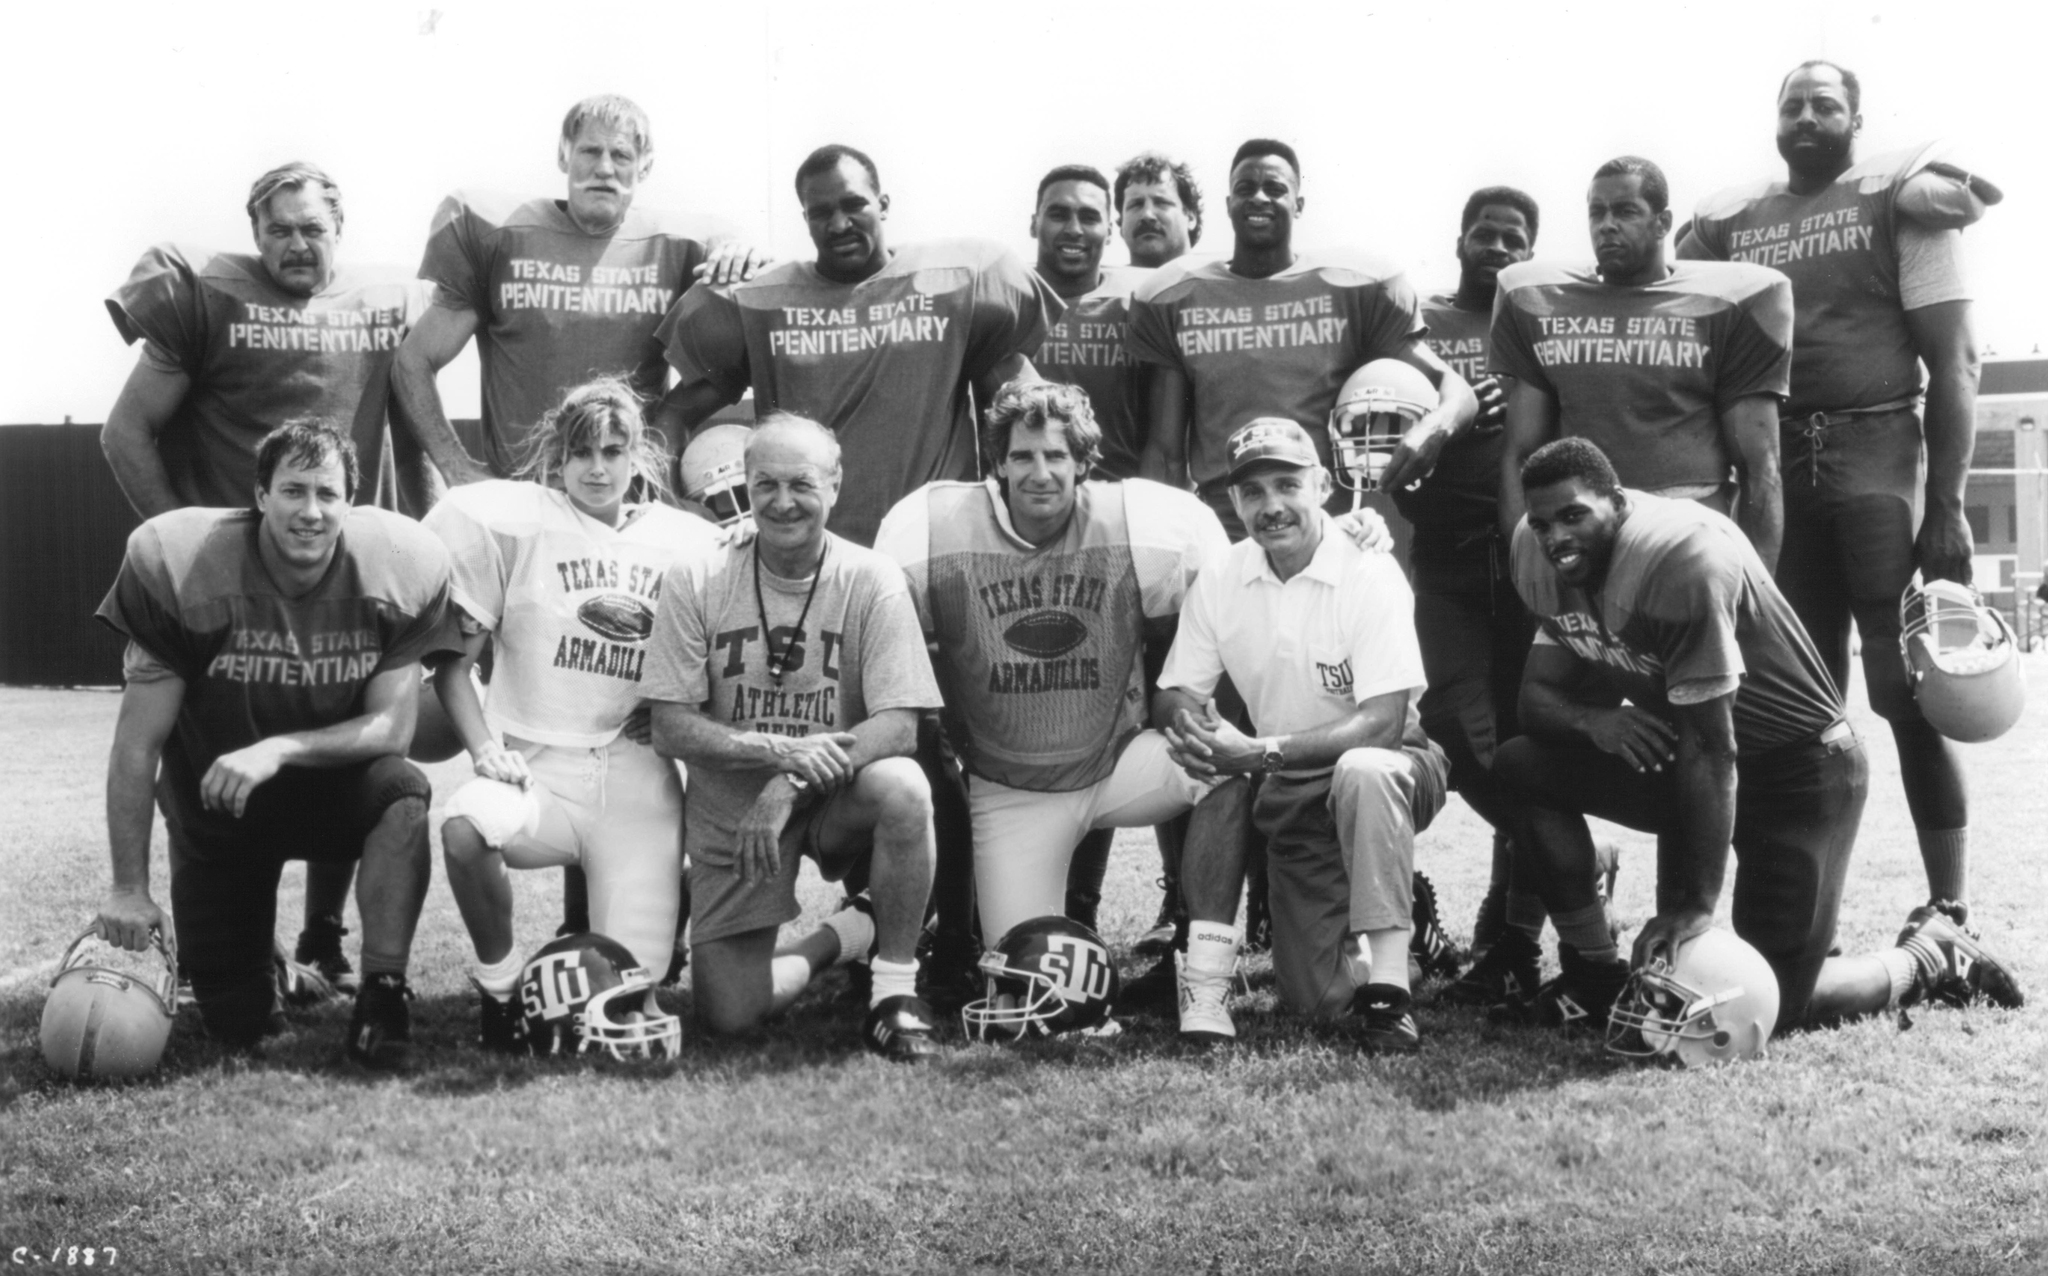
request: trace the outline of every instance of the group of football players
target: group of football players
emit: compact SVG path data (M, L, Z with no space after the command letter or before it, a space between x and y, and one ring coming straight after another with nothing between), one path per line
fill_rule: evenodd
M1795 67L1777 94L1783 177L1712 197L1678 233L1658 165L1629 155L1600 166L1586 196L1595 266L1536 263L1537 203L1506 186L1475 191L1458 226L1456 289L1425 298L1377 258L1296 248L1303 164L1285 142L1252 139L1230 158L1227 254L1199 257L1204 202L1189 167L1159 154L1047 172L1031 208L1036 267L983 240L890 246L878 166L852 146L819 147L794 176L815 259L773 265L729 231L637 205L654 153L646 114L615 95L576 104L557 143L566 198L448 197L434 218L418 282L343 268L341 188L307 163L263 174L247 200L257 254L151 248L107 306L141 356L104 430L108 461L144 520L99 615L129 641L107 797L114 880L97 920L107 942L135 950L172 938L209 1034L252 1046L280 1028L279 987L355 987L347 1055L377 1069L409 1058L408 952L431 875L426 761L467 751L476 772L441 808L446 875L471 939L486 1047L673 1054L681 1026L653 1001L654 972L685 966L701 1028L744 1033L836 963L857 967L869 1049L905 1061L939 1050L938 1004L982 1037L1118 1029L1113 1016L1170 1004L1190 1040L1233 1038L1231 983L1246 944L1269 946L1282 1003L1345 1024L1365 1051L1416 1051L1415 978L1500 1020L1608 1030L1618 1046L1693 1059L1751 1056L1772 1032L1924 1001L2021 1003L2020 987L1968 926L1966 791L1951 739L1984 738L2019 712L2009 645L1972 595L1963 498L1977 378L1958 238L2000 192L1934 147L1858 160L1860 85L1838 65ZM1930 890L1891 949L1843 957L1833 935L1868 778L1844 705L1853 618L1873 708L1893 728ZM1164 886L1153 971L1125 985L1094 924L1112 829L1156 827ZM1468 966L1445 932L1413 845L1454 789L1496 830ZM1657 833L1657 911L1625 956L1606 902L1616 868L1587 815ZM508 868L565 867L565 932L529 956L516 941ZM484 378L478 456L444 415L435 374L475 339ZM276 888L286 859L309 862L305 928L291 959L274 946ZM816 931L785 940L803 857L847 895ZM149 894L152 808L166 816L172 919ZM362 932L360 981L340 945L352 874ZM1711 926L1734 849L1733 936ZM1556 930L1558 975L1540 979L1544 922ZM1132 265L1102 265L1113 232ZM754 423L722 421L751 392Z

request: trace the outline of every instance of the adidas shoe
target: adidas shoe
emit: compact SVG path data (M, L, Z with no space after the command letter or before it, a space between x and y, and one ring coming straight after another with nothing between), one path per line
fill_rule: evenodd
M351 1061L369 1069L387 1071L403 1069L411 1062L411 1027L409 1007L413 995L403 975L375 974L364 979L357 994L347 1039L346 1054Z
M1199 972L1188 969L1184 955L1176 955L1179 964L1177 986L1179 1033L1183 1040L1206 1043L1234 1040L1236 1036L1235 1026L1226 1006L1231 975L1226 972Z
M509 997L501 999L476 984L472 977L472 985L477 989L480 1005L480 1045L487 1051L504 1054L519 1054L527 1052L525 1017L519 1004Z
M278 999L285 1005L298 1009L312 1006L336 996L337 991L317 968L313 966L287 957L281 946L273 945L273 966Z
M1479 960L1443 992L1443 999L1454 1004L1491 1007L1509 1003L1520 1006L1532 1003L1540 984L1540 945L1520 929L1505 926L1500 935Z
M1412 933L1410 950L1425 977L1456 979L1464 957L1442 925L1433 884L1421 871L1413 874Z
M1926 1000L1961 1007L1982 997L2001 1007L2011 1009L2023 1006L2026 999L2013 974L1939 904L1930 904L1914 909L1898 939L1898 945L1912 954L1920 971L1908 1003Z
M1609 1015L1632 973L1628 962L1618 957L1606 962L1590 962L1569 945L1560 943L1559 950L1561 974L1539 987L1533 1006L1536 1021L1544 1026L1572 1031L1576 1029L1605 1030Z
M1412 1013L1412 996L1409 990L1385 984L1367 984L1354 995L1352 1011L1361 1021L1358 1037L1359 1045L1368 1053L1414 1053L1419 1050L1419 1031Z
M344 954L341 941L349 932L346 928L325 920L315 920L304 928L295 943L294 961L314 968L331 989L333 995L354 994L359 986L354 969Z
M916 996L897 995L885 998L869 1010L862 1031L863 1044L867 1050L893 1062L918 1062L938 1054L941 1049L936 1039L935 1017L924 1001Z

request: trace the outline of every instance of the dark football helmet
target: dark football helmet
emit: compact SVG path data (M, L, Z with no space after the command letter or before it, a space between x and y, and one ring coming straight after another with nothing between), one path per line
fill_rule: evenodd
M518 986L528 1042L534 1054L551 1055L602 1052L621 1060L672 1058L681 1050L680 1018L662 1011L655 1000L653 978L620 943L600 934L582 933L557 938L538 950L522 970Z
M966 1034L980 1041L1007 1041L1026 1036L1047 1036L1095 1028L1106 1022L1120 990L1119 976L1108 949L1093 929L1060 915L1045 915L1016 924L979 963L986 980L986 996L961 1008Z
M104 943L85 948L86 940L100 938L97 922L75 939L65 953L43 1008L39 1041L49 1067L68 1079L87 1081L132 1079L155 1069L169 1039L176 1007L177 969L175 942L160 929L152 931L153 950L138 954L110 951ZM148 963L147 977L116 968L112 963L129 964L132 957Z

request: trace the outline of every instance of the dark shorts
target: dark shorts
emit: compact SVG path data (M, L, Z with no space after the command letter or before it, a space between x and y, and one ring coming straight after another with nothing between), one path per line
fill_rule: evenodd
M802 806L793 814L780 839L780 872L773 881L741 882L736 861L713 864L692 857L687 870L690 899L690 941L692 945L727 939L755 931L779 927L802 914L794 890L802 858L812 859L826 882L864 883L872 851L872 841L862 840L831 855L821 845L822 829L837 797L831 799Z
M361 858L367 837L391 806L406 798L432 799L426 774L402 757L387 756L341 768L287 767L254 791L241 819L200 808L196 791L172 781L168 768L158 790L170 846L171 900L181 959L210 1033L230 1041L250 1041L266 1027L273 1008L276 893L286 861L353 863Z
M1860 742L1841 724L1821 736L1839 735L1829 743L1818 737L1738 759L1737 815L1732 840L1736 862L1731 917L1735 932L1761 952L1779 978L1781 1026L1802 1024L1821 967L1833 943L1840 900L1868 788L1868 763ZM1496 768L1503 782L1532 805L1597 817L1660 835L1676 833L1677 792L1673 772L1638 774L1618 758L1587 745L1559 744L1522 736L1503 745Z
M1852 617L1862 642L1862 659L1872 708L1889 719L1918 717L1899 649L1901 596L1915 571L1914 542L1923 509L1925 475L1921 419L1915 409L1828 418L1785 418L1780 421L1785 525L1776 581L1807 630L1839 688L1847 688Z
M1460 544L1443 535L1419 529L1411 556L1416 629L1428 683L1418 705L1423 727L1449 758L1451 787L1466 795L1484 817L1495 820L1491 766L1498 743L1519 734L1517 710L1521 680L1536 627L1514 587L1498 533L1480 533Z

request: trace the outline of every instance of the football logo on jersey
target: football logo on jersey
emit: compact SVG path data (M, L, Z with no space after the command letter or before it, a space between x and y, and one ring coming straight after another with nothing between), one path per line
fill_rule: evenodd
M1009 625L1003 632L1004 642L1015 652L1038 659L1054 659L1074 650L1088 640L1088 629L1078 618L1064 611L1045 609L1031 612Z
M644 601L622 593L608 593L594 596L580 605L577 612L579 620L595 633L614 642L627 643L643 641L652 633L655 612Z

